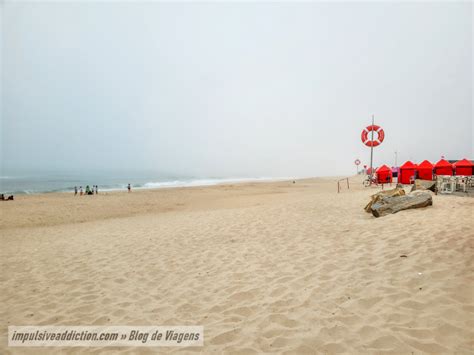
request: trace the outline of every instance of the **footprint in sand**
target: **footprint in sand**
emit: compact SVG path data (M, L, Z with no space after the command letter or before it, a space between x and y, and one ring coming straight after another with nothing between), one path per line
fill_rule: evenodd
M364 309L369 309L373 307L375 305L382 300L382 297L372 297L370 298L365 298L361 299L358 301L360 306Z
M254 290L255 291L248 291L238 292L230 296L230 300L235 301L247 301L256 297L256 293L258 293Z
M244 307L233 308L228 310L223 313L226 314L234 314L245 317L248 317L254 313L254 311L255 307L249 308L251 307L242 306Z
M231 330L222 333L216 336L209 341L211 342L209 343L218 345L223 344L228 344L232 342L237 339L238 331L236 330Z
M278 324L287 328L295 328L297 327L299 323L295 320L291 319L287 317L283 314L272 314L265 319L269 321L269 322Z

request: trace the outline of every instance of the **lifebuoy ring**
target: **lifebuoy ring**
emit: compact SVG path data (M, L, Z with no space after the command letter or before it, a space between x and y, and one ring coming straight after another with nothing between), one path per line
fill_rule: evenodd
M367 146L371 147L375 147L379 145L383 142L384 138L384 130L380 127L376 125L370 125L365 128L362 132L361 137L362 142ZM368 138L369 133L373 131L377 133L377 137L372 141Z

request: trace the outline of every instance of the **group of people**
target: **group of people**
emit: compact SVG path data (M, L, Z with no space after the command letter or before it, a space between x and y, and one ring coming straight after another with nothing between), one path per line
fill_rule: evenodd
M98 194L98 185L94 185L93 184L92 189L88 184L85 189L85 194L88 195ZM80 185L79 190L76 185L74 188L74 194L75 196L79 193L81 196L84 195L83 187L81 186Z
M98 185L94 185L93 184L92 189L88 184L85 189L85 195L92 195L97 194L99 193L98 189ZM81 196L84 195L84 191L82 186L81 186L78 188L76 185L74 188L74 193L75 197L79 193ZM127 187L128 192L131 192L131 184L129 183Z
M0 194L0 199L1 201L5 201L14 200L14 196L12 195L6 196L8 195L2 194Z

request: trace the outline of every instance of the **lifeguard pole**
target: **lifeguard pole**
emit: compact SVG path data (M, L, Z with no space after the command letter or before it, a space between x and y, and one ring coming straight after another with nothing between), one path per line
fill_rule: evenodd
M370 169L371 173L370 176L372 180L373 174L373 143L371 145L370 160ZM374 140L374 130L372 130L371 133L371 139L372 143ZM374 124L374 115L372 115L372 127Z

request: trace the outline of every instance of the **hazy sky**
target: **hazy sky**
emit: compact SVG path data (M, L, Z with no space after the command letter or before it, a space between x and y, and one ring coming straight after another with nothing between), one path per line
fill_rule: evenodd
M151 170L198 176L302 176L349 174L355 171L354 158L368 162L369 150L360 142L360 133L373 114L386 133L385 142L375 150L375 164L394 164L394 151L399 150L399 161L428 159L436 161L442 154L450 159L473 158L473 10L471 2L289 3L238 3L78 2L74 3L5 1L1 6L2 76L1 158L3 173L20 169L87 170Z

